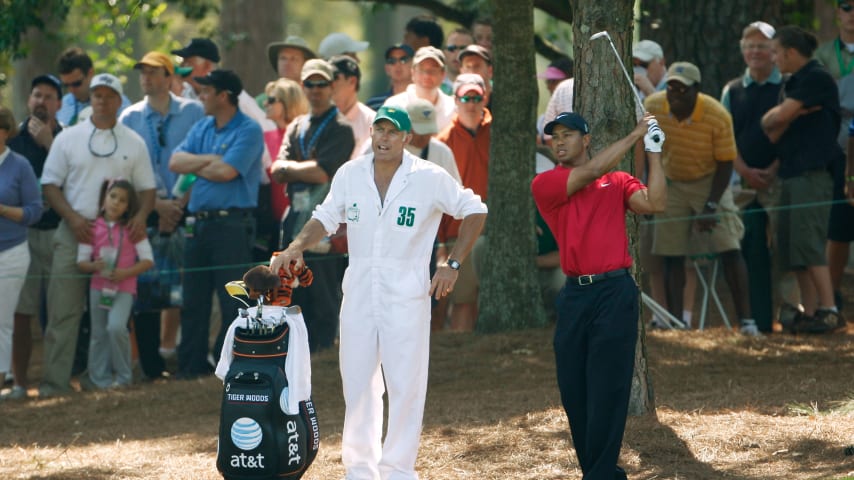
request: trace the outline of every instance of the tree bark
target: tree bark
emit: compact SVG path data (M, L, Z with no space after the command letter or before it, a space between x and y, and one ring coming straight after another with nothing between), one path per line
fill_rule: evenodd
M760 20L768 22L777 27L781 26L781 12L782 2L778 0L713 0L702 2L682 0L643 2L640 26L640 38L654 40L662 46L668 65L677 61L688 61L698 66L702 74L701 90L715 98L719 98L723 87L727 81L742 74L745 68L739 45L743 28L753 21Z
M574 22L573 26L575 70L574 110L583 115L591 126L592 140L590 149L592 154L626 135L636 124L636 103L632 86L626 78L618 62L620 61L630 69L631 63L631 51L633 4L631 0L580 0L572 3ZM636 348L635 363L629 412L634 416L654 411L654 401L645 353L643 324L638 317L639 336ZM637 225L634 216L630 214L627 226L633 257L637 259ZM589 40L592 35L602 31L607 31L619 54L620 58L615 55L606 37ZM620 169L632 172L632 155L628 154L621 163Z
M532 261L536 255L536 241L534 207L529 185L534 175L535 149L532 127L535 123L537 99L533 42L533 0L493 0L493 26L496 33L494 42L494 111L491 138L488 192L489 212L486 229L486 254L482 263L477 330L483 332L503 331L545 325L546 320L541 298L536 269Z
M219 43L223 67L238 72L245 90L253 96L263 92L267 82L277 78L277 73L272 69L266 51L266 45L271 42L284 40L284 2L280 0L231 0L223 3L220 17L221 39Z

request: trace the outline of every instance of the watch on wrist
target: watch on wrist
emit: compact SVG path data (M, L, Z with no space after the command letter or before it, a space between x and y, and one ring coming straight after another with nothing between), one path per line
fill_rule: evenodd
M449 258L446 263L450 269L457 271L459 271L461 264L456 260Z
M705 204L705 208L712 211L716 211L718 207L718 203L713 201L707 201Z

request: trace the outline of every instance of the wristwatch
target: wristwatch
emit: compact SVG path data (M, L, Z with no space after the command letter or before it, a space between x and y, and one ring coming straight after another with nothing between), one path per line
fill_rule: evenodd
M707 201L705 204L705 208L712 211L716 211L718 207L718 203L714 201Z
M450 269L457 271L459 271L461 264L457 260L451 259L449 258L446 263Z

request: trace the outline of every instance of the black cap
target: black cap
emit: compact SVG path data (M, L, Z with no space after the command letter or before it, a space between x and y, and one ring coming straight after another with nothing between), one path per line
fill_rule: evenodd
M480 45L476 44L469 45L458 54L458 59L460 63L465 56L474 55L478 56L491 65L492 63L490 51L484 47Z
M544 130L545 134L551 135L556 125L560 124L570 129L579 131L584 134L589 134L590 132L589 126L585 119L579 114L572 112L562 112L554 120L545 125Z
M49 74L45 74L35 77L31 82L31 91L36 85L45 84L51 86L55 88L57 92L57 98L62 98L62 86L60 80L53 75Z
M239 95L243 89L241 80L233 71L229 70L216 69L212 71L205 76L193 78L199 85L209 85L215 87L217 90L226 91L234 95Z
M220 62L220 57L217 45L211 40L207 38L193 38L189 44L181 49L173 50L170 53L186 58L197 56L201 57L216 63Z
M360 69L356 60L349 56L345 55L339 55L331 58L327 61L335 68L336 72L344 75L347 77L355 77L361 80L361 74Z
M409 45L403 44L394 44L386 49L384 57L387 59L392 51L398 49L402 50L406 53L408 57L412 58L415 52Z

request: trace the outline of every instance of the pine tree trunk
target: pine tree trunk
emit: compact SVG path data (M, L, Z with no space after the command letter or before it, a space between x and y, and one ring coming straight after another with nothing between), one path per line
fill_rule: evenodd
M280 0L229 0L222 3L222 8L220 18L221 38L219 42L222 67L235 71L241 79L245 90L254 96L263 92L266 83L277 78L277 73L272 69L267 54L266 45L271 42L283 40L285 24L284 17L284 2Z
M591 148L592 155L625 135L636 125L636 102L631 84L627 81L606 36L590 41L591 36L602 31L607 31L624 65L631 67L632 9L633 2L629 0L580 0L572 3L575 70L574 110L580 113L590 124L592 137ZM633 415L641 415L654 410L654 401L646 357L643 326L639 317L638 322L639 331L629 411ZM637 223L630 213L627 226L633 258L637 258ZM621 163L620 170L632 171L631 153Z
M503 331L545 325L546 320L541 298L536 268L532 261L536 254L536 241L533 200L530 191L530 183L534 175L535 155L534 132L532 127L535 123L537 99L533 37L533 0L493 0L494 58L494 92L488 189L489 193L487 200L489 211L486 228L486 254L482 263L477 330L483 332Z

